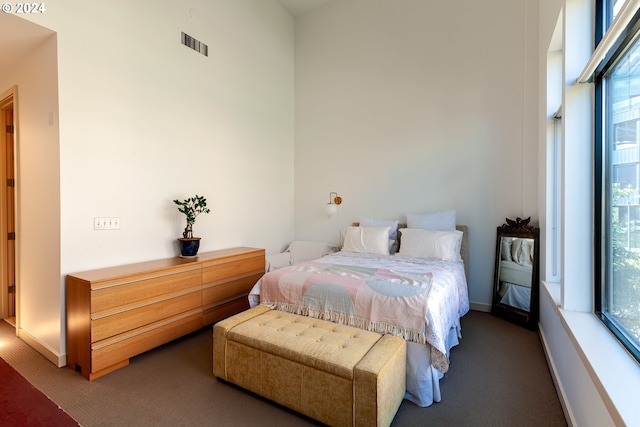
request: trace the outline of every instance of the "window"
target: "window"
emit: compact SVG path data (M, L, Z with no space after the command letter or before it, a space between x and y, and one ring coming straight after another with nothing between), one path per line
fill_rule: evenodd
M640 361L640 31L638 12L630 18L595 72L596 100L596 182L595 186L596 250L596 281L595 310L599 317L636 358ZM613 14L620 11L620 1L602 0L599 4L602 28L608 28L612 21Z
M617 15L625 1L623 0L607 0L605 3L605 17L604 28L609 28L614 19Z
M553 162L551 180L552 178L552 196L550 202L552 206L552 214L549 223L552 227L551 240L551 274L548 276L557 280L561 277L561 257L560 253L561 231L561 224L560 211L561 213L562 173L561 167L562 161L562 125L561 106L553 118L554 127L553 138Z

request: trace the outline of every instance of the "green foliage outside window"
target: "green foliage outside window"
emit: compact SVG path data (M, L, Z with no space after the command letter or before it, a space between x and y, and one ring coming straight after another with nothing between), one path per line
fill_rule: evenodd
M635 190L630 186L621 189L615 185L612 192L612 200L614 204L611 217L612 243L613 286L611 287L613 294L610 303L610 310L620 323L626 327L636 340L640 342L640 219L637 214L640 206L636 205L614 205L617 201L631 198Z

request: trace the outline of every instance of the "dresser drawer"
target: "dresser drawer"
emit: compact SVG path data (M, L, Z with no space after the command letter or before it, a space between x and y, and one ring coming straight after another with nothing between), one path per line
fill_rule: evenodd
M199 287L182 294L172 294L164 296L162 299L120 310L98 317L92 316L91 323L91 342L99 341L140 327L155 322L198 308L202 307L202 296Z
M202 280L204 285L222 283L226 281L259 273L264 273L265 265L265 259L262 254L259 256L251 257L243 259L215 264L204 263Z
M91 361L91 372L95 374L94 378L100 377L100 370L105 370L122 361L201 328L203 325L201 309L170 318L96 343L92 344Z
M251 289L261 277L262 273L249 276L239 279L213 285L205 286L202 292L203 296L203 306L207 307L211 305L216 305L229 300L241 297L246 297Z
M203 315L203 321L204 325L209 325L243 311L249 308L248 298L240 298L213 307L205 308Z
M131 280L123 282L119 282L106 286L98 288L92 288L91 293L91 313L101 313L116 309L120 309L124 306L130 306L150 301L171 293L182 290L197 287L201 285L201 269L192 269L185 271L165 274L161 274L149 277L145 277L138 280Z

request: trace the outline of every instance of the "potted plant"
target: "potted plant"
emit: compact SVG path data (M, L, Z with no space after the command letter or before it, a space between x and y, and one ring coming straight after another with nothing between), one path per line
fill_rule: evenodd
M193 226L198 215L202 213L209 213L210 209L207 206L206 198L202 196L196 195L181 201L177 199L173 201L178 207L178 211L186 216L186 226L183 233L183 237L178 239L182 258L183 257L195 257L198 251L201 237L193 237Z

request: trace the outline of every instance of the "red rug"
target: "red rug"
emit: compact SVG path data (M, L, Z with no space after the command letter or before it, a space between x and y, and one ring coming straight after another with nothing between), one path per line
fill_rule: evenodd
M72 426L77 427L78 423L41 392L32 385L0 357L0 425L4 427L22 426L37 427L61 427Z

